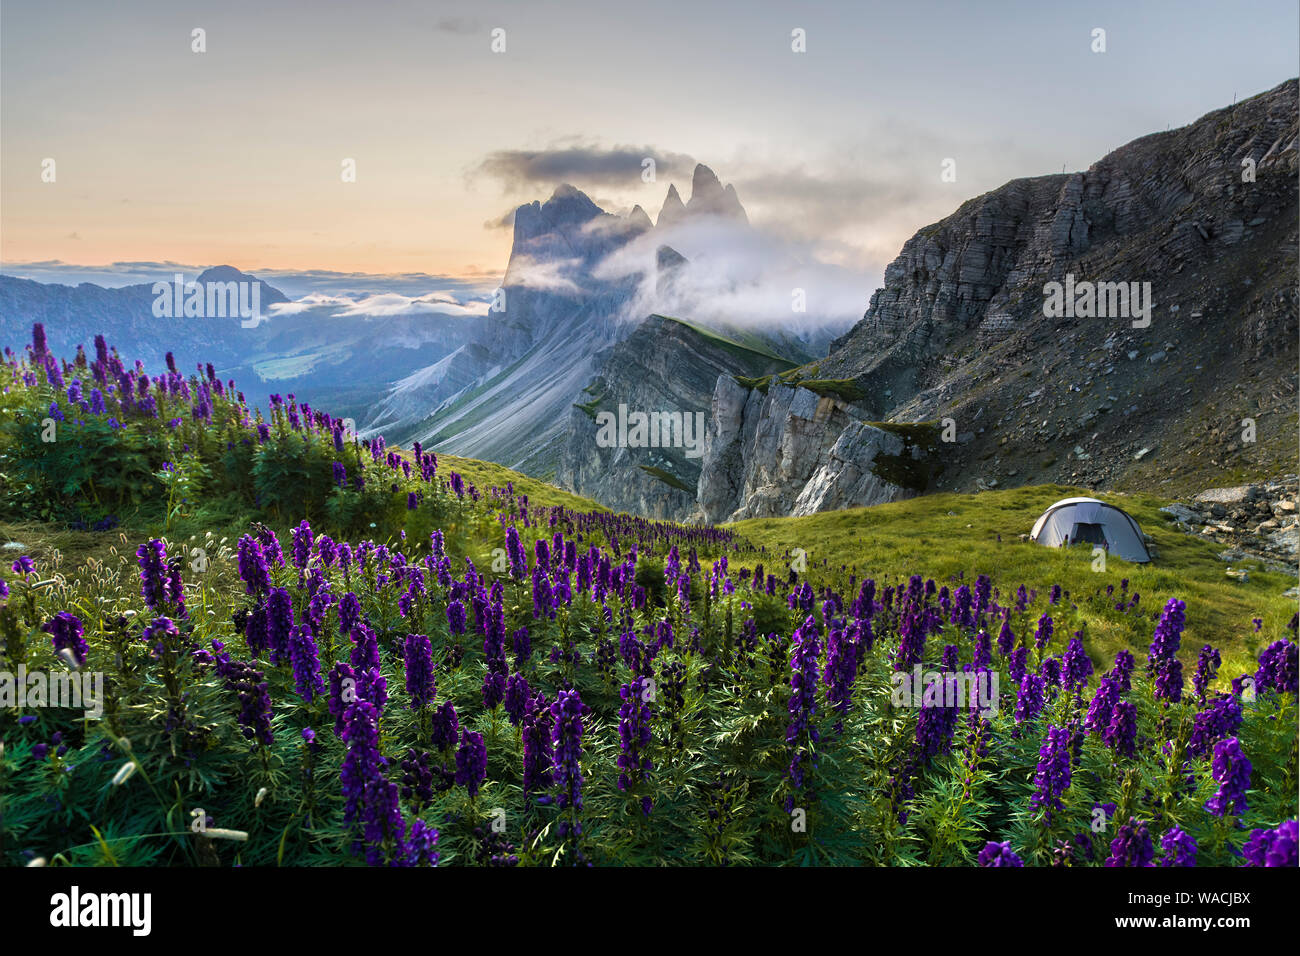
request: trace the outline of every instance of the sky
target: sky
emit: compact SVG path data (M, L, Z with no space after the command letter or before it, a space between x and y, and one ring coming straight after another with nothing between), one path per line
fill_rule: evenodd
M613 213L639 203L655 218L672 181L687 199L693 164L703 161L736 189L755 227L795 242L801 251L861 279L863 304L906 238L969 199L1014 178L1081 169L1133 138L1180 125L1298 74L1300 14L1294 0L1070 2L828 2L553 0L451 2L234 0L5 0L0 8L0 271L53 281L90 279L109 286L221 263L279 276L296 291L388 288L409 295L448 282L496 284L510 255L510 212L569 181ZM644 159L655 159L655 182L643 181ZM945 159L955 160L955 182L941 178ZM343 163L355 160L355 182L343 182ZM193 30L203 29L206 52L195 52ZM1097 28L1105 30L1105 52L1093 52ZM42 179L45 160L54 159L54 182ZM793 50L795 30L804 31L805 52Z

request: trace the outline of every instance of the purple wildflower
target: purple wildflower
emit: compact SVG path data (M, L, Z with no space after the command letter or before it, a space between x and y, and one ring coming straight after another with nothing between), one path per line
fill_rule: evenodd
M1062 659L1062 683L1067 690L1080 691L1086 684L1093 671L1093 665L1085 650L1081 641L1078 637L1072 637L1067 646Z
M1284 639L1271 643L1260 656L1258 669L1255 676L1256 689L1273 689L1280 693L1296 694L1300 685L1300 670L1297 645Z
M1018 688L1014 717L1017 725L1036 719L1043 707L1045 686L1043 678L1036 674L1025 674Z
M1023 867L1023 863L1019 856L1014 852L1009 841L1005 842L988 841L978 856L978 867Z
M1160 863L1160 867L1194 867L1198 849L1196 840L1178 827L1174 826L1164 834L1161 840L1161 848L1163 853Z
M457 785L465 787L471 799L477 796L480 786L486 777L487 755L482 735L466 729L462 731L461 743L455 755L456 768L455 781Z
M1104 865L1108 867L1149 867L1153 865L1155 853L1148 827L1146 823L1131 817L1128 823L1122 825L1110 846L1110 855Z
M1219 652L1210 645L1206 643L1199 652L1197 669L1193 679L1193 685L1197 699L1203 703L1206 698L1206 691L1209 684L1214 678L1221 664L1221 658Z
M1181 635L1185 625L1185 602L1171 597L1163 610L1151 643L1148 656L1148 669L1153 672L1158 671L1164 663L1174 659L1181 642Z
M560 822L559 835L577 837L582 833L578 815L583 806L581 789L583 780L579 762L582 752L583 717L591 711L582 701L577 690L561 690L551 707L553 754L553 771L559 788L558 807L569 810L569 820Z
M1204 805L1211 814L1222 817L1230 813L1241 814L1247 810L1246 793L1249 788L1252 768L1250 760L1243 754L1237 737L1230 737L1215 743L1212 765L1212 776L1220 784L1219 789Z
M245 583L246 592L251 595L258 596L267 592L271 586L270 568L262 544L250 535L244 535L239 540L237 548L239 575Z
M1103 742L1121 756L1132 757L1136 752L1137 716L1136 705L1130 701L1120 700L1115 703L1109 724L1102 734Z
M84 666L89 652L89 647L83 636L84 632L83 625L79 618L66 611L57 613L53 618L42 625L42 630L51 635L52 646L56 653L68 649L73 657L77 668Z
M851 636L851 632L836 628L829 633L826 674L824 679L827 687L827 696L832 708L838 714L835 726L836 734L843 731L843 719L848 714L858 666L858 653Z
M348 748L341 767L341 777L344 800L344 824L359 825L360 835L353 848L355 852L364 847L369 865L377 865L385 861L385 846L392 847L404 838L405 824L400 812L398 787L385 778L387 762L379 750L378 710L370 701L358 700L347 709L342 737Z
M458 600L451 600L448 605L446 611L450 632L454 635L463 635L466 631L466 612L464 604Z
M816 711L816 688L819 676L818 661L820 646L816 621L811 615L794 634L794 647L791 657L791 673L790 684L792 692L787 705L791 719L786 731L785 741L791 748L792 753L788 771L789 780L795 790L803 789L804 773L801 764L806 752L819 741L819 735L813 723Z
M1048 727L1039 752L1039 759L1034 777L1035 791L1030 800L1031 809L1044 808L1049 817L1053 809L1058 810L1064 808L1059 797L1071 784L1070 735L1068 728L1053 726Z
M522 787L526 796L536 793L544 793L551 787L553 780L552 715L544 694L539 694L527 702L522 723L523 751L523 772Z
M460 731L458 715L452 702L448 700L440 707L435 710L432 718L430 736L432 745L443 752L456 746Z
M645 699L648 687L648 678L638 677L621 687L620 696L623 702L619 712L620 721L619 726L620 752L617 762L620 772L617 785L619 790L625 791L635 788L637 781L648 781L653 765L646 751L652 740L650 725L653 713Z
M426 707L433 702L436 690L431 644L427 636L409 633L405 640L404 651L406 689L411 698L411 708L418 709Z
M525 677L521 674L516 673L509 676L504 695L504 706L509 722L515 726L519 726L523 722L531 695L531 690Z
M312 629L309 625L303 624L294 629L291 635L288 649L293 668L296 692L308 703L325 691L325 685L321 675L319 656Z
M1045 614L1040 617L1035 634L1034 644L1035 648L1041 651L1050 642L1053 632L1053 620L1049 615Z
M1255 829L1242 849L1242 854L1246 861L1244 865L1259 867L1289 867L1293 869L1298 865L1297 845L1300 837L1296 820L1287 820L1274 829Z

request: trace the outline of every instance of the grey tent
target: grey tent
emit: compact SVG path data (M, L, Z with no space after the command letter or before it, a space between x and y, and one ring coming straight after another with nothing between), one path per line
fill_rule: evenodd
M1060 500L1049 507L1037 520L1030 535L1032 541L1050 547L1077 544L1100 545L1111 554L1135 563L1147 563L1151 559L1144 542L1144 536L1136 521L1122 509L1093 498L1077 497Z

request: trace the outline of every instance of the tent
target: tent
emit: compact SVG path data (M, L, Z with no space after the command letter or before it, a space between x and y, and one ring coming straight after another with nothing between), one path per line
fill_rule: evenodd
M1077 497L1060 500L1049 507L1037 520L1030 535L1030 540L1049 547L1058 547L1081 543L1103 546L1108 553L1135 563L1146 563L1151 560L1144 541L1144 535L1136 521L1122 509L1093 498Z

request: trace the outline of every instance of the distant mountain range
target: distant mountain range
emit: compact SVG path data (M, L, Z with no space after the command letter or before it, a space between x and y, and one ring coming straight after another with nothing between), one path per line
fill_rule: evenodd
M150 368L161 368L166 353L172 351L181 367L192 367L199 361L213 361L223 378L234 378L250 400L265 406L269 393L296 391L316 404L327 404L336 414L360 419L396 377L435 362L465 342L470 332L469 322L462 316L436 315L336 317L334 305L305 306L280 314L273 308L290 302L282 292L259 279L229 266L219 266L185 278L203 288L209 283L256 283L262 312L273 317L247 328L240 316L159 317L154 314L154 282L108 289L88 282L72 287L0 275L0 342L12 346L29 341L32 323L42 322L55 352L70 356L80 344L90 351L95 334L104 334L126 360L141 360ZM170 274L157 281L174 284Z

